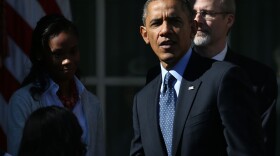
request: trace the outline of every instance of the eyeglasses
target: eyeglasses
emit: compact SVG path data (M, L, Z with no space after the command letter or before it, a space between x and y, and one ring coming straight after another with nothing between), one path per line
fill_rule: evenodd
M200 14L203 19L207 20L211 20L215 19L216 15L223 14L229 14L232 12L220 12L210 11L204 10L198 11L194 10L194 11L196 14L194 15Z

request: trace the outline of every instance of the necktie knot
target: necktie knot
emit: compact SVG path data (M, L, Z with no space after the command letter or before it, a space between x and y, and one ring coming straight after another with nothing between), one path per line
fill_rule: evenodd
M173 87L175 82L176 82L176 78L169 72L167 72L164 79L164 83L168 88Z

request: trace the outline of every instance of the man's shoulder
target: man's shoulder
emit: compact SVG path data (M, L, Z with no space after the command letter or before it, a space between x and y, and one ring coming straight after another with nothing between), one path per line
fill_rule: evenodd
M206 70L202 76L203 76L203 79L207 78L207 81L210 81L211 77L214 80L219 79L230 73L232 75L237 75L242 73L242 74L244 73L243 69L242 69L238 66L230 62L222 61L217 61L213 62L211 66L210 66L208 70Z
M274 70L268 66L258 61L243 55L235 53L231 53L225 60L237 65L244 69L244 70L248 72L249 75L254 76L260 75L267 76L271 76L276 77Z

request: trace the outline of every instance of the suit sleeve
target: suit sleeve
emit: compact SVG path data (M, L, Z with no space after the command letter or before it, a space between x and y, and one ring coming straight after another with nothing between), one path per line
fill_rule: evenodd
M257 98L253 92L252 86L246 74L238 67L231 68L222 76L218 93L218 107L224 129L224 135L228 146L227 151L229 156L234 156L238 155L243 156L260 156L264 155L264 151L263 134L262 135L260 116L257 110L258 103Z
M267 68L267 73L265 77L265 79L261 86L259 91L257 91L257 95L259 96L262 103L260 106L263 106L259 109L261 110L261 114L262 126L264 130L264 135L266 154L269 155L274 155L275 151L276 135L276 104L278 92L276 76L274 72L268 69Z
M142 146L141 136L140 127L138 118L137 103L137 94L134 98L133 109L133 133L134 131L133 137L131 142L130 155L131 156L142 156L144 155L143 144Z

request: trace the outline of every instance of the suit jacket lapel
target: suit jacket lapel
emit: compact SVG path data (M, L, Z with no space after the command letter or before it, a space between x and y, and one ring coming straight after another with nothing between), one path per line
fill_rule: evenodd
M180 92L179 96L177 100L176 112L174 120L173 147L172 151L172 155L176 155L184 127L198 90L203 81L199 79L204 72L209 69L214 61L210 59L204 58L200 56L193 50L192 54L184 74L183 77L180 88ZM165 150L165 154L162 153L161 155L166 155L166 151L165 145L163 139L159 126L158 118L159 94L161 83L160 67L156 67L158 68L153 71L159 74L150 84L147 84L151 86L150 92L147 92L147 106L146 110L150 116L149 119L151 119L149 127L152 127L152 132L154 137L154 141L160 140L160 144L155 144L154 148L163 149L162 152L164 152ZM160 145L160 148L155 146Z
M162 149L162 150L157 152L162 153L161 155L165 155L164 152L166 152L165 144L164 143L159 125L158 114L159 100L159 96L161 84L161 76L160 74L150 83L150 87L149 92L147 92L147 100L146 111L149 113L146 113L150 116L147 118L151 120L146 122L150 123L149 124L148 127L151 127L151 133L153 133L153 135L151 136L155 137L150 139L154 141L154 142L159 141L158 143L155 143L153 148L158 149ZM156 146L160 145L159 146L159 147Z
M177 101L176 112L174 121L173 140L173 151L172 155L176 155L182 136L183 131L191 109L195 98L200 86L202 82L199 78L200 78L207 68L205 65L207 61L204 61L204 59L194 52L193 52L186 69L181 83L179 96Z
M176 109L176 113L174 121L174 127L173 150L173 155L176 155L176 150L177 152L178 147L185 125L187 118L188 120L189 113L192 107L195 96L198 90L201 83L201 81L189 82L185 80L183 80L181 84L179 97L178 97Z

